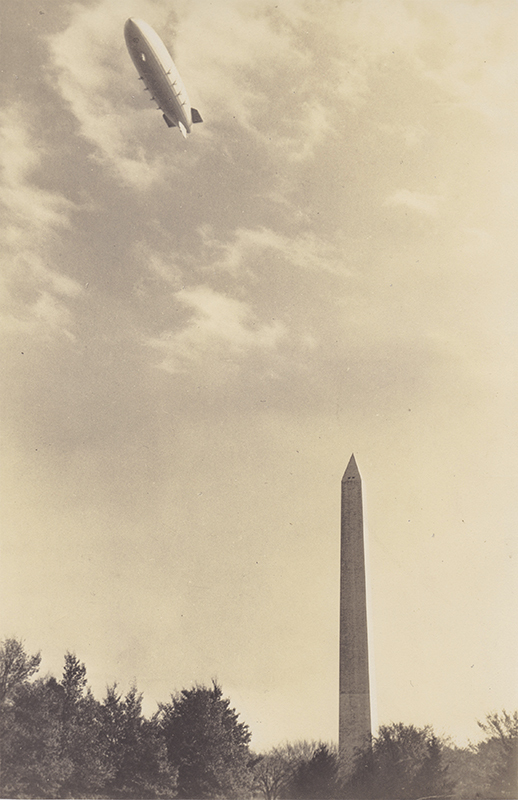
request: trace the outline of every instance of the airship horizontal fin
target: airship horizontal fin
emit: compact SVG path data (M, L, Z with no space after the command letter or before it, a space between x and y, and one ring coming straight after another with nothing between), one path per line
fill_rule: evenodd
M193 123L199 123L203 122L202 118L197 109L193 108L191 108L192 120Z
M174 127L176 126L174 122L173 122L168 118L166 114L163 114L163 118L166 123L168 127Z

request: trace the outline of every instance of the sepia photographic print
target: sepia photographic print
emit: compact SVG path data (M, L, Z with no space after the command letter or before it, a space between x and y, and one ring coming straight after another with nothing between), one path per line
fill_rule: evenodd
M518 791L518 3L513 0L3 0L0 9L1 478L0 485L0 798L295 800L517 800Z

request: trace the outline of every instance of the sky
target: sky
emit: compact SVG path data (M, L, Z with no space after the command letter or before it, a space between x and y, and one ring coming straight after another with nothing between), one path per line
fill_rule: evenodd
M256 751L291 739L337 739L340 480L353 451L362 476L367 550L371 691L375 724L427 724L461 744L480 738L477 720L494 710L518 708L517 576L518 470L518 7L514 0L87 0L4 0L0 17L0 186L2 422L0 570L0 638L18 636L30 653L42 650L41 674L60 675L67 650L86 664L89 682L98 700L115 680L124 692L136 681L148 715L180 689L217 679L250 730ZM145 19L162 37L204 122L185 141L177 129L169 129L142 86L124 43L123 26L129 16Z

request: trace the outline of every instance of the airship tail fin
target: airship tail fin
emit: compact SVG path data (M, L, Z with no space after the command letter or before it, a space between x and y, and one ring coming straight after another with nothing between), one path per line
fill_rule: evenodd
M199 123L203 122L202 118L200 114L197 109L193 108L191 108L192 122L195 123Z
M187 131L185 127L181 121L178 122L178 127L179 127L182 134L184 138L187 138Z

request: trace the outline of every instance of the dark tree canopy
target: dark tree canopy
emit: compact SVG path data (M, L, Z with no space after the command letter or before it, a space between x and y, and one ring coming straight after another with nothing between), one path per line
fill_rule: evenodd
M511 714L504 711L500 713L493 712L487 715L486 721L477 723L486 735L485 739L475 744L471 744L466 748L451 746L447 753L450 773L455 783L455 798L462 800L514 800L518 797L518 712Z
M111 771L105 787L109 797L134 798L173 796L176 785L176 770L169 764L164 740L159 728L157 719L146 720L142 714L142 694L138 693L136 687L132 687L124 698L118 691L115 684L107 688L106 696L101 707L102 739Z
M178 769L178 797L183 798L243 798L248 791L251 783L249 742L251 735L247 725L238 721L238 714L230 706L230 701L222 696L222 688L214 681L212 687L200 686L173 695L171 703L161 705L161 725L165 738L170 762Z
M113 683L100 703L88 687L86 666L72 653L66 652L62 677L36 677L41 655L28 655L19 639L6 639L0 645L0 798L98 798L120 800L239 798L262 795L267 800L329 800L333 798L361 800L514 800L518 797L518 712L492 712L479 724L486 738L463 748L441 742L430 727L419 728L401 723L381 726L370 747L357 755L353 774L345 785L338 782L338 757L334 746L308 740L286 743L263 754L252 755L249 749L251 735L247 725L241 722L216 681L209 687L201 685L177 693L149 719L142 714L142 696L134 685L123 695Z
M86 668L72 653L66 653L62 679L58 682L54 677L41 678L33 682L22 680L11 688L9 699L0 709L0 796L12 798L133 798L175 797L175 770L168 764L164 740L156 720L145 720L141 713L141 697L133 687L123 700L110 689L103 704L96 701L87 685Z
M448 768L443 758L443 746L429 726L420 729L413 726L398 723L380 727L377 737L372 738L372 748L365 751L357 757L352 777L346 789L347 796L369 800L413 800L417 798L450 796L453 790L453 785L447 775Z
M254 788L261 793L265 800L277 800L283 796L283 793L290 780L292 772L292 766L283 748L274 748L259 757L254 764Z
M27 655L21 641L14 638L7 638L0 645L0 705L10 698L9 697L15 688L25 682L37 672L39 668L41 660L41 656L39 653L32 656Z
M502 711L501 713L493 712L487 715L484 722L477 722L486 735L486 739L475 747L478 770L482 772L484 795L494 800L515 800L518 796L518 711L513 714Z
M338 775L338 763L337 754L330 749L326 744L320 742L311 759L302 762L296 767L291 778L285 797L300 798L304 800L325 800L337 797L339 792Z
M256 758L253 769L254 779L254 789L267 800L278 800L286 798L327 798L340 796L340 787L337 780L338 764L336 748L321 742L300 740L293 743L288 742L272 749Z

